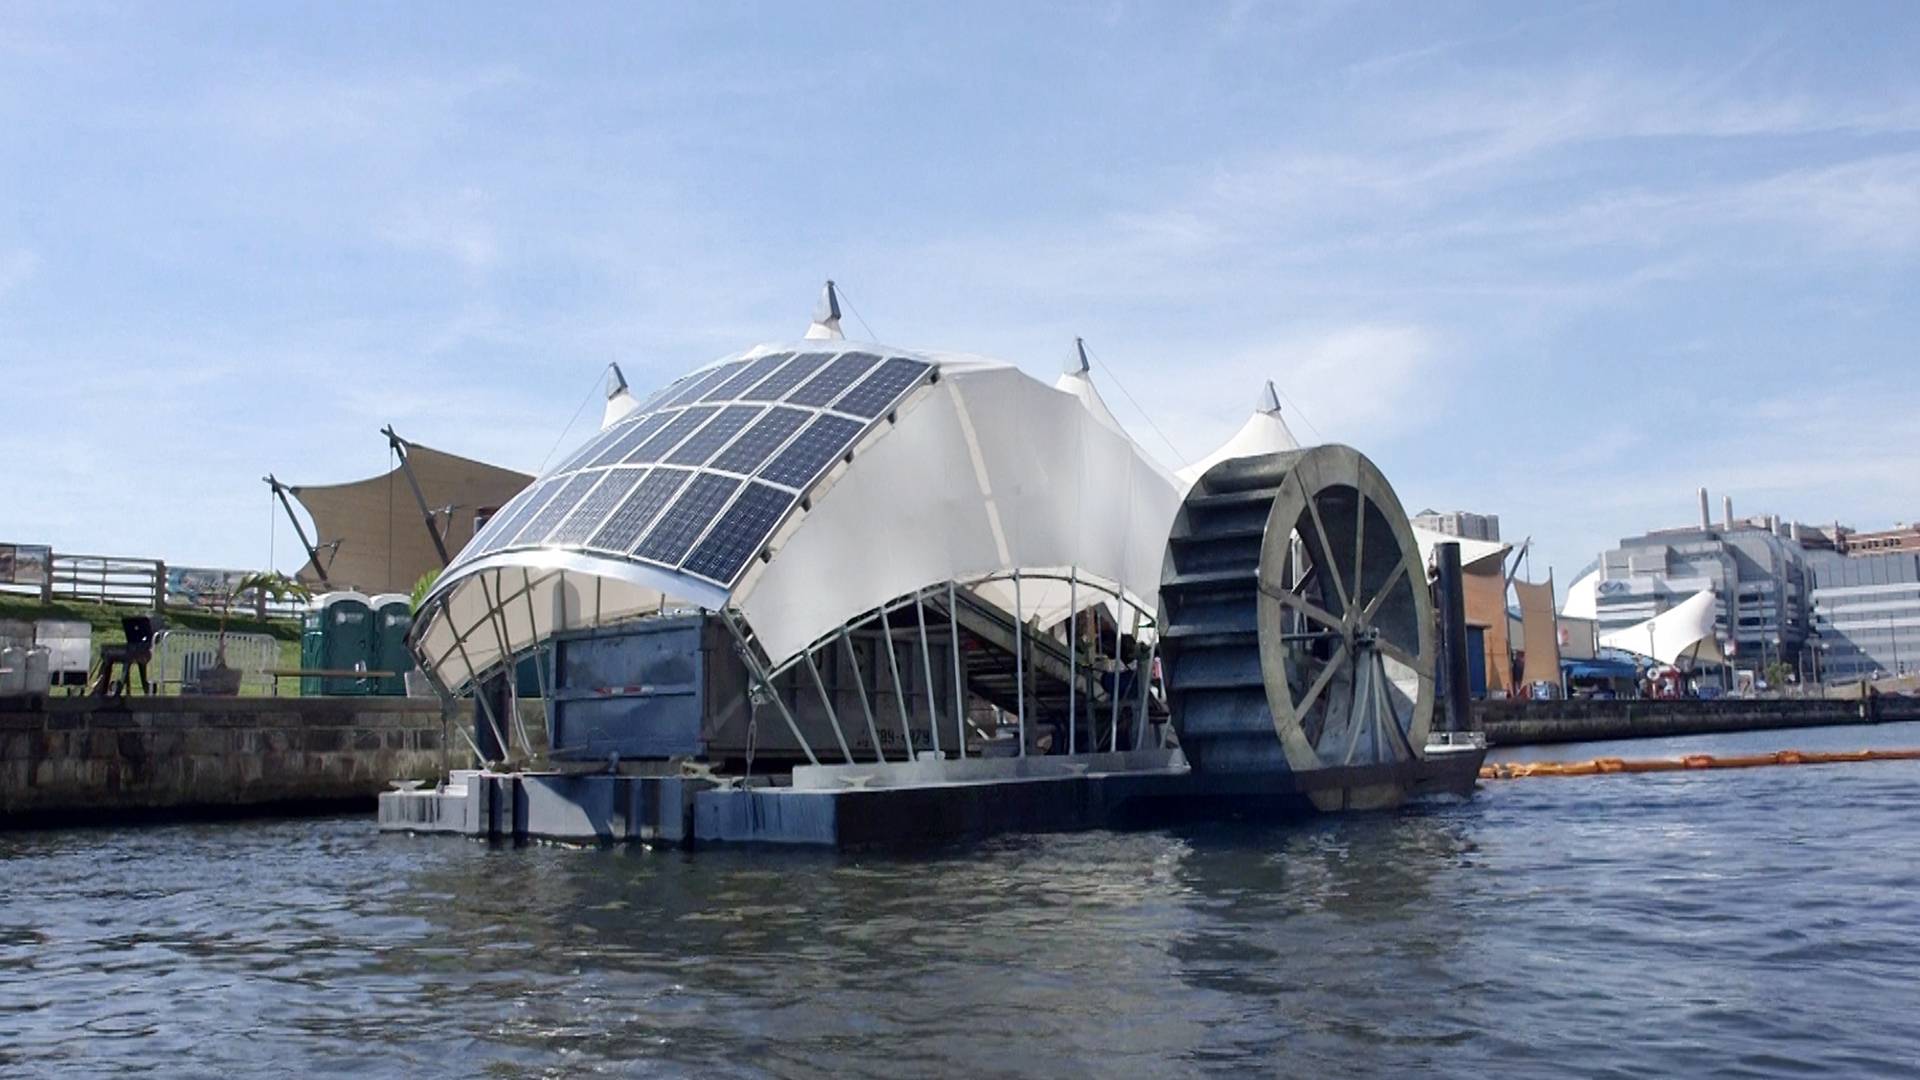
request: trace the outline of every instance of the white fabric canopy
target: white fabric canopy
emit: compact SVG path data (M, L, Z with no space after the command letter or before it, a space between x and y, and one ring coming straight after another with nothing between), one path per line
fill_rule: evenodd
M1154 611L1165 541L1185 488L1127 437L1083 378L1084 391L1053 389L1004 364L946 355L920 357L938 365L938 379L914 392L817 482L767 541L768 560L754 561L730 592L694 578L626 559L567 549L510 550L459 563L437 589L414 640L424 665L451 689L560 631L590 627L678 606L738 609L775 665L859 615L918 589L1006 576L1016 569L1083 578L1077 606L1109 603L1116 584L1133 603ZM1052 624L1068 616L1068 583L1037 578L1021 584L1019 609L1026 620ZM1010 581L981 583L975 594L1010 611L1015 607Z
M1095 415L1077 395L1054 391L1010 366L942 362L940 382L899 411L899 424L883 432L815 492L813 509L775 535L772 560L749 571L733 597L771 658L789 656L853 616L921 587L1008 573L1015 569L1078 570L1096 581L1118 582L1130 597L1150 610L1156 608L1163 548L1181 497L1171 478L1120 431ZM1022 616L1054 622L1066 616L1065 582L1021 587ZM1012 610L1010 584L979 594Z
M1274 384L1269 381L1265 386L1259 404L1253 413L1236 433L1208 455L1180 469L1176 474L1185 488L1189 488L1201 478L1208 469L1222 461L1234 458L1261 455L1300 448L1300 444L1282 417Z
M731 589L642 561L573 547L512 548L456 562L425 605L413 640L427 670L452 689L561 631L597 626L669 608L736 609L776 666L857 616L916 590L958 582L989 602L1045 627L1066 619L1072 606L1116 608L1115 591L1146 612L1157 610L1159 580L1170 526L1192 481L1218 460L1298 448L1269 385L1258 410L1229 442L1176 476L1135 445L1104 403L1085 369L1068 371L1051 387L1006 364L955 354L885 351L934 364L936 376L911 392L803 493L802 499L773 530ZM1463 563L1504 555L1506 545L1461 540ZM1415 529L1423 557L1448 536ZM761 346L732 361L792 346ZM1018 602L1009 576L1022 571ZM1084 584L1076 590L1063 579L1071 572Z
M1716 632L1716 619L1719 609L1718 597L1710 590L1701 590L1674 607L1634 626L1600 636L1599 645L1653 658L1662 664L1673 665L1683 658L1700 663L1724 663Z
M1597 620L1597 587L1599 580L1599 570L1595 569L1582 576L1569 586L1565 601L1562 606L1561 614L1569 617L1590 620Z

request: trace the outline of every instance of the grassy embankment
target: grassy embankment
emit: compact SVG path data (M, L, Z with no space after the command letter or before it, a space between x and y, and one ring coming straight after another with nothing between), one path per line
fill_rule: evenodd
M81 621L91 624L93 651L90 666L96 666L102 645L125 643L122 618L139 612L130 606L66 601L44 604L34 597L0 594L0 620L19 620L30 622L41 619ZM248 633L265 634L275 639L278 645L277 667L292 669L300 666L300 625L292 619L262 620L237 613L228 622L228 634ZM220 623L217 613L189 609L170 609L162 613L165 628L218 632ZM265 694L268 688L249 678L242 686L242 694ZM280 694L298 694L297 680L285 679ZM155 670L150 676L158 680L161 674Z

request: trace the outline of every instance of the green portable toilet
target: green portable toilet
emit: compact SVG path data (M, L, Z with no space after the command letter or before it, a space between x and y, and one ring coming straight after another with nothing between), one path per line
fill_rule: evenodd
M303 620L301 663L302 669L345 670L365 670L374 668L374 642L375 622L372 608L366 596L357 592L343 591L322 595L313 601ZM319 677L303 676L301 680L302 695L363 695L370 692L372 680L352 677Z
M371 668L391 672L395 674L374 680L372 693L379 695L402 696L406 694L405 673L413 669L414 659L406 643L412 620L412 604L409 596L397 593L375 595L369 602L374 616L374 627Z

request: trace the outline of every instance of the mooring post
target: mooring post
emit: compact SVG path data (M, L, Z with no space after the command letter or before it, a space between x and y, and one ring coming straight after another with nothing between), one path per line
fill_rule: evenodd
M1436 570L1435 589L1440 626L1442 675L1440 682L1445 716L1443 730L1456 733L1471 730L1471 706L1467 646L1467 630L1464 607L1464 585L1459 543L1443 542L1434 546Z

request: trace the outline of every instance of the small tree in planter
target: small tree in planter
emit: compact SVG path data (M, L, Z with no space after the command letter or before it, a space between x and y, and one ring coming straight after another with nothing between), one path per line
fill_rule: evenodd
M427 595L432 589L441 573L440 569L431 569L426 572L415 582L410 591L411 610L415 613L419 612L420 607Z
M199 688L202 693L228 696L237 695L243 673L228 666L226 659L226 643L228 623L234 603L244 594L253 593L257 599L288 600L306 600L311 598L311 591L304 585L278 572L260 572L246 575L230 587L219 592L220 618L214 665L199 674Z

